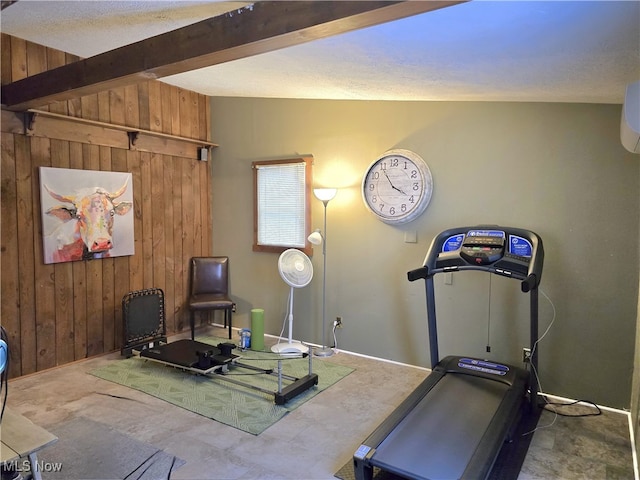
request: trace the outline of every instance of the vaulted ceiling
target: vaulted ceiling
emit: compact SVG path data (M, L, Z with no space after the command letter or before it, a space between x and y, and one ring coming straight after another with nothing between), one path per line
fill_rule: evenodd
M375 7L367 5L368 21L354 13L338 13L349 4L392 4L397 2L299 2L141 1L93 1L73 2L20 0L3 9L0 19L2 32L88 58L218 16L218 31L205 34L167 37L168 41L148 40L144 50L122 49L107 57L114 70L133 63L138 78L154 78L210 96L383 100L525 101L622 103L626 85L640 79L640 1L487 1L455 2L415 1L386 15L371 14ZM206 44L199 62L190 62L189 71L148 65L154 57L170 64L171 42L187 45L193 51ZM287 40L266 41L262 32L271 30L288 33ZM305 27L302 18L311 19L314 28ZM100 62L84 67L94 72ZM215 23L203 23L205 30ZM135 81L136 75L123 81Z

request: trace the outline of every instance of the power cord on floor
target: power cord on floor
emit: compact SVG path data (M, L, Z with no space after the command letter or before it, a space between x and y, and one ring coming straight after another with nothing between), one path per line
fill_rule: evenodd
M597 416L602 414L602 411L598 405L591 401L587 400L577 400L570 402L549 402L543 394L543 396L545 399L545 405L543 408L548 411L550 411L560 416L571 417L582 417ZM587 404L591 409L591 407L595 409L595 411L587 413L575 414L564 413L553 407L563 407L576 405L578 404Z
M522 434L524 436L535 433L538 429L548 428L554 425L558 416L573 417L579 417L596 416L602 413L600 409L594 402L587 400L578 400L570 402L550 402L546 395L540 393L545 403L542 408L554 414L553 420L549 423L545 425L538 426L530 431ZM591 405L596 409L596 413L578 414L569 414L560 412L556 407L570 406L585 403ZM549 303L553 312L551 321L543 333L534 343L531 353L531 358L535 352L540 341L548 334L556 319L556 309L554 303L546 293L541 289L539 289L540 292ZM536 380L539 393L543 390L537 370L532 363L529 363Z

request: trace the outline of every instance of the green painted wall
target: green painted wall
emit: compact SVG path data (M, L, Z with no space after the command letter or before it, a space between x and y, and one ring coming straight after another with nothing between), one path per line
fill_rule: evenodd
M540 345L540 376L544 392L621 408L630 406L638 292L640 161L619 144L620 105L569 104L331 101L239 98L212 98L212 140L221 145L212 154L213 253L231 256L231 289L239 304L234 325L248 328L251 308L265 308L266 332L278 335L286 318L288 289L277 273L277 254L252 253L253 205L251 161L313 154L315 185L340 187L337 197L328 206L327 281L327 318L330 325L337 315L343 316L344 328L337 331L338 348L407 363L429 367L423 283L408 283L405 272L420 266L433 236L450 227L489 223L532 229L543 238L546 254L540 301L540 331L545 331L556 311L554 324ZM528 297L520 292L519 283L484 273L454 273L452 285L436 284L441 354L477 355L513 363L520 362L522 347L528 344ZM430 166L435 183L431 204L421 218L397 228L379 222L366 210L359 191L363 173L376 157L391 148L407 148L421 155ZM318 247L313 257L315 276L310 286L294 292L294 338L321 344L322 252ZM322 202L313 200L313 228L322 226ZM416 232L417 243L405 243L405 235Z

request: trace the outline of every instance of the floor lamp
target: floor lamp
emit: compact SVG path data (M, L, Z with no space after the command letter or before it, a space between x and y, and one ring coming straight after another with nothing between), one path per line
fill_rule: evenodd
M316 356L325 357L333 355L334 352L332 348L327 346L326 341L326 303L325 299L326 291L326 249L327 227L327 203L334 198L337 192L336 188L315 188L314 195L323 202L324 208L324 221L323 234L320 230L316 230L308 236L309 242L315 245L322 244L323 264L322 306L322 348L317 348L312 352Z

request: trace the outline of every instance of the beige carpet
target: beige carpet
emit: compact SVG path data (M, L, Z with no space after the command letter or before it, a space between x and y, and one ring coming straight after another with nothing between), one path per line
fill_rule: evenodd
M84 417L77 417L48 429L58 437L57 442L38 453L38 464L42 466L41 471L44 480L96 480L119 479L154 480L170 478L170 473L186 462L150 445L139 441L109 426Z

